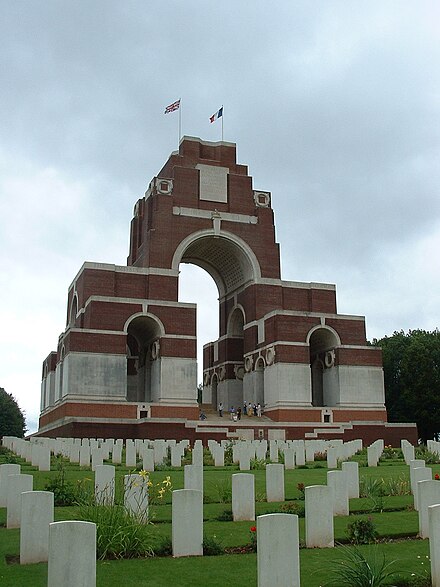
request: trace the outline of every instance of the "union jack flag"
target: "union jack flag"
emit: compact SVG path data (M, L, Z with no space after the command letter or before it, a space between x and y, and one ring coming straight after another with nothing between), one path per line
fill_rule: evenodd
M179 109L180 105L180 99L167 106L164 113L167 114Z

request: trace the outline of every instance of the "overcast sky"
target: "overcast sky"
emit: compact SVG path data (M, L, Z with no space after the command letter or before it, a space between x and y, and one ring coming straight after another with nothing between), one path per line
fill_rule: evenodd
M85 260L125 265L133 206L178 144L178 114L162 114L169 102L182 98L182 133L215 141L221 139L221 121L209 124L209 116L224 105L224 140L237 143L238 161L249 166L255 189L271 190L284 279L336 283L339 313L366 316L368 339L379 338L401 329L435 329L440 323L440 164L440 3L436 0L341 0L214 1L204 0L58 0L0 0L0 386L13 394L27 414L29 430L35 430L39 409L41 365L65 327L67 288ZM210 323L218 294L211 278L192 268L183 271L182 300L199 303L199 332L204 343L216 336L217 324Z

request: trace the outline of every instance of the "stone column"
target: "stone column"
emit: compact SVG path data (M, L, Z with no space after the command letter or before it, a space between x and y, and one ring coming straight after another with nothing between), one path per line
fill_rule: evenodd
M48 587L96 587L96 524L89 522L73 521L51 522L49 530Z
M268 464L266 467L266 486L267 502L280 502L285 500L284 477L284 468L283 464Z
M258 587L300 587L299 543L298 524L298 516L289 514L274 513L257 517L257 563Z
M189 489L182 490L176 490L172 492L172 548L174 557L189 556L203 556L203 495L201 491Z
M305 536L307 548L321 548L334 547L333 499L331 487L322 485L310 486L305 488Z
M253 474L247 473L238 473L232 475L232 503L233 521L251 521L255 520L255 479Z
M28 491L21 494L21 517L20 540L20 564L31 564L41 562L46 562L48 559L49 541L49 524L53 522L54 516L54 495L52 492L38 491Z

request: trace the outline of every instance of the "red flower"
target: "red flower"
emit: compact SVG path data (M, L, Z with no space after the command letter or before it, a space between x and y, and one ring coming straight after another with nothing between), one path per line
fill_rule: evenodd
M251 528L250 526L250 531L252 532L256 532L257 529L256 526L252 526Z
M439 473L436 473L434 477L435 479L436 480L440 480L440 477Z

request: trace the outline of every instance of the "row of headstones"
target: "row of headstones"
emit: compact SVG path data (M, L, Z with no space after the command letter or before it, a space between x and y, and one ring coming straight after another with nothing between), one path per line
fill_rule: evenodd
M43 471L50 470L50 454L60 454L73 463L77 463L83 467L90 467L94 470L97 465L102 465L105 460L111 459L113 464L122 464L122 460L124 445L124 439L94 439L60 438L56 439L40 437L34 437L27 441L13 437L4 437L2 444ZM189 440L183 440L178 443L174 440L156 440L152 441L140 439L132 440L127 439L125 443L125 463L128 468L136 467L138 458L143 461L144 470L153 471L155 464L163 463L170 447L173 466L180 466L182 456L189 445ZM44 454L44 463L40 463L39 456ZM202 451L201 441L199 441Z
M6 488L7 528L20 528L20 564L27 564L48 561L48 587L58 587L61 583L65 587L96 586L96 525L88 522L74 521L54 522L54 494L50 492L32 490L33 479L32 475L19 474L20 465L6 464L0 466L1 498ZM299 585L299 554L298 517L286 514L273 514L259 517L257 521L258 545L258 565L259 585L269 585L268 578L294 576L296 582L287 584ZM203 492L192 489L175 490L172 495L172 547L174 557L203 555ZM141 515L148 510L148 489L145 478L139 475L126 475L125 480L125 507L134 514ZM95 488L105 481L104 477L99 478L102 469L111 470L114 466L104 465L96 470ZM273 550L274 542L281 545L274 557ZM109 486L105 485L105 496L109 497L107 491ZM295 562L292 566L292 548ZM272 465L279 468L283 465Z
M337 468L337 462L348 458L362 448L362 440L355 440L345 443L341 440L326 441L322 440L303 441L259 440L257 441L233 441L233 462L239 464L241 470L250 470L250 459L265 460L269 455L269 460L274 463L279 462L279 454L283 453L285 469L291 469L314 461L316 453L327 453L327 468ZM95 468L111 458L113 464L121 464L124 441L120 439L71 439L33 438L29 441L12 437L5 437L2 443L43 472L50 469L50 454L60 454L74 463L78 463L82 466ZM190 445L189 440L176 441L172 440L145 440L141 439L125 440L125 466L136 467L138 457L142 461L144 470L150 471L154 470L154 465L163 463L170 449L171 466L180 467L185 451ZM216 466L224 466L225 451L231 442L223 439L220 443L209 439L208 446ZM192 464L203 464L203 446L201 440L195 440L192 452Z

